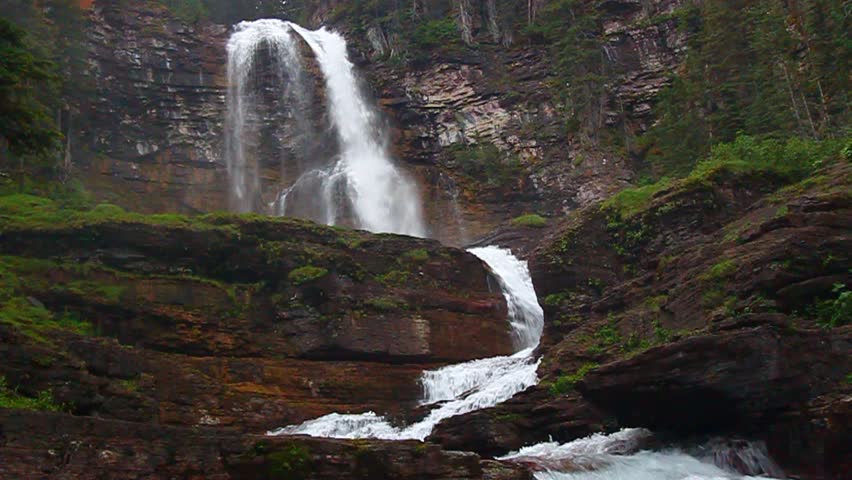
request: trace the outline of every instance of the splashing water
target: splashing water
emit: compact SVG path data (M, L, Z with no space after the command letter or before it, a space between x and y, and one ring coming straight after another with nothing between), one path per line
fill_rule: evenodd
M472 361L424 372L421 379L424 389L423 405L437 405L424 419L406 427L395 427L384 418L372 412L361 414L331 414L293 426L286 427L270 432L269 435L300 434L321 437L344 438L425 439L441 420L498 404L507 400L538 382L537 370L539 363L533 356L533 350L539 343L543 326L543 312L538 303L526 263L514 257L510 250L493 247L485 247L469 250L490 266L500 283L509 308L509 319L520 351L511 356L504 356Z
M646 451L637 451L645 440L651 436L651 432L644 429L627 429L609 435L597 434L561 445L555 442L547 442L524 448L498 459L534 465L542 470L535 473L536 480L730 480L767 479L770 477L746 476L734 472L730 464L716 462L712 454L697 454L676 449L658 452ZM746 443L742 448L743 453L753 457L762 465L761 471L778 472L765 450L754 444Z
M265 49L284 71L290 74L290 92L284 91L282 95L299 98L304 96L300 73L302 69L294 39L279 20L263 19L252 22L243 22L237 25L226 46L228 57L227 71L228 79L225 155L232 197L233 208L241 212L251 211L254 207L260 189L258 161L248 148L260 122L257 101L249 88L260 50Z
M270 207L273 212L284 216L293 212L322 223L333 225L349 220L356 227L376 232L399 233L422 237L426 234L417 186L395 166L388 153L376 114L363 95L353 65L348 58L346 41L340 34L324 29L310 31L292 23L273 19L239 23L228 43L228 74L229 78L226 156L233 195L240 211L252 210L260 193L258 161L249 154L250 140L246 139L252 122L261 122L247 87L260 48L268 48L292 79L302 78L304 71L293 32L304 40L314 54L324 78L328 112L339 143L340 154L321 161L301 174L293 183L282 190ZM296 102L307 95L303 88L301 94L288 96ZM349 210L354 218L343 218L342 213ZM294 201L301 198L301 209Z

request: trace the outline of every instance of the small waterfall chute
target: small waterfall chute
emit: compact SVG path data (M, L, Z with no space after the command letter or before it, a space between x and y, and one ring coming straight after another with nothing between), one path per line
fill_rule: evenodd
M442 420L499 404L538 382L537 370L540 363L532 354L541 337L543 325L543 312L538 303L526 263L513 256L510 250L496 247L485 247L469 250L490 266L499 281L509 307L509 318L519 351L513 355L476 360L424 372L420 380L425 390L421 405L436 405L423 420L404 427L397 427L373 412L345 415L334 413L296 425L269 432L270 435L301 434L322 437L344 438L425 439Z

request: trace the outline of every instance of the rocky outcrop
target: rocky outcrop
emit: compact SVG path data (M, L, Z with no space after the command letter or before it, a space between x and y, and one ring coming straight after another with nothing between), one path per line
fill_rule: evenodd
M533 278L546 313L541 384L494 408L447 420L437 427L432 439L448 446L490 453L552 438L565 442L594 431L645 426L680 441L704 435L742 436L763 441L787 473L815 479L840 479L850 462L849 437L844 426L849 419L852 331L848 325L827 329L814 312L820 302L838 298L837 288L850 288L849 253L852 249L850 166L844 159L799 183L781 188L785 180L770 171L743 172L722 167L662 187L646 196L624 196L577 212L561 221L536 230L535 237L546 239L535 248L527 237L504 231L495 236L528 253Z
M433 241L328 228L301 221L215 215L197 218L136 216L103 207L86 213L59 210L58 217L19 217L10 209L1 225L3 270L19 280L12 303L24 310L28 302L58 320L41 326L5 316L0 324L0 349L7 360L0 373L29 395L49 388L78 414L179 425L212 425L257 431L297 422L336 411L378 411L403 416L422 394L418 379L424 368L513 352L504 298L479 259L465 252L446 248ZM24 198L30 207L53 211L54 204Z
M520 467L481 459L475 454L445 451L436 446L417 442L391 442L371 441L351 442L300 437L267 437L256 435L237 435L210 428L190 429L41 413L14 413L0 410L0 473L4 478L35 479L43 477L85 479L115 478L134 479L214 478L240 480L263 478L297 480L362 480L384 478L404 480L529 480L532 476Z

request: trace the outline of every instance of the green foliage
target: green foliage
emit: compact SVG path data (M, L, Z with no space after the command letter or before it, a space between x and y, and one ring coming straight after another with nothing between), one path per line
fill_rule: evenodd
M574 374L566 375L558 377L551 385L549 390L552 395L563 395L573 390L574 386L586 376L586 374L598 368L600 364L594 363L586 363L579 368Z
M832 139L819 141L797 138L782 140L768 138L764 139L748 136L739 136L732 142L715 145L709 155L694 166L690 173L683 178L675 180L665 177L655 183L623 190L601 204L601 209L612 214L611 222L613 227L622 227L622 222L647 211L655 197L661 192L681 190L699 184L711 183L718 175L730 173L737 174L771 175L791 183L801 180L821 167L844 159L844 150L852 141L848 139ZM677 205L663 205L657 210L669 211Z
M852 293L845 284L838 283L833 286L832 292L837 297L830 299L817 301L812 308L819 324L825 328L834 328L852 323Z
M42 101L43 95L55 94L58 83L55 64L36 51L26 43L26 32L0 17L0 160L3 160L3 149L8 149L10 153L18 157L38 155L44 155L57 148L60 135L54 126L50 108Z
M607 81L620 73L620 62L610 61L604 48L606 43L599 10L594 3L583 0L555 0L547 4L537 16L537 21L526 26L523 33L531 42L549 44L554 72L553 90L562 106L568 132L575 135L582 142L598 143L600 134L604 129L604 117Z
M454 147L452 151L454 164L461 172L475 182L483 184L488 187L500 187L510 184L518 179L522 170L522 166L520 162L515 156L502 152L492 144L481 144L477 145L463 145Z
M299 480L305 478L310 471L312 459L309 450L305 447L300 445L292 444L281 449L271 452L266 455L269 478L277 480Z
M641 140L650 163L657 175L683 175L717 143L730 142L743 134L758 137L824 139L849 135L850 106L848 76L838 74L838 70L848 72L852 49L849 45L850 16L844 3L827 0L808 2L785 2L781 0L759 0L752 2L732 2L725 0L709 0L692 7L689 23L690 34L685 67L662 96L657 108L658 122Z
M298 286L320 279L328 275L330 273L327 269L310 265L308 265L289 271L288 278L291 283Z
M377 277L378 281L383 284L390 287L402 287L408 282L409 278L409 273L405 271L399 270L392 270Z
M658 182L650 185L633 188L623 190L608 199L601 205L601 209L614 212L618 215L620 219L625 220L645 210L650 204L654 196L659 192L668 188L671 183L669 179L663 179Z
M614 323L611 321L600 327L598 331L594 334L594 338L598 341L598 347L605 347L620 344L621 342L621 336Z
M518 227L525 227L542 228L547 226L547 219L539 215L535 214L528 214L514 218L511 222L512 225Z
M404 258L417 262L422 263L428 261L430 257L429 252L425 249L416 249L409 251L404 254Z
M737 267L736 263L730 259L724 259L715 264L705 273L700 277L703 279L713 281L718 281L728 277L736 271Z
M409 34L408 38L414 48L426 51L442 48L446 48L453 45L459 45L461 41L460 33L454 19L450 18L442 18L424 22L420 24Z
M558 293L550 294L544 297L543 303L547 306L558 306L562 304L568 297L567 293L563 292Z
M187 23L196 23L208 17L208 12L207 8L202 0L157 0L164 5L178 18Z
M394 298L384 297L375 297L373 298L369 298L363 302L365 305L379 311L395 311L404 309L408 306L403 302Z
M7 384L5 376L0 376L0 408L39 411L52 411L57 412L67 410L65 406L59 403L53 398L53 394L49 390L45 390L38 393L36 397L27 397L19 394L17 389L11 389Z
M0 257L0 322L13 326L17 331L36 342L50 344L48 332L59 330L81 335L94 335L94 328L90 323L81 319L76 313L68 311L58 314L53 313L37 302L30 300L22 289L30 287L31 279L19 277L18 269L27 267L26 262L13 257ZM64 285L57 285L53 288L71 288Z

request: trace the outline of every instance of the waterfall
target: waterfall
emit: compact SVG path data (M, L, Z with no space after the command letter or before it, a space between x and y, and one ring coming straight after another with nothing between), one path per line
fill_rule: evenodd
M228 79L225 154L232 198L232 208L240 212L254 211L260 193L259 166L256 152L251 151L250 146L256 142L257 128L260 121L256 96L250 88L259 53L262 49L266 49L282 70L288 72L293 79L298 79L302 69L294 40L287 30L282 28L282 22L275 20L259 20L254 22L243 22L237 25L226 46L228 56L227 73Z
M768 479L769 477L744 475L736 472L745 468L752 474L783 475L769 457L764 445L748 442L740 442L737 452L737 461L725 461L731 450L719 450L717 440L692 451L674 448L661 451L641 450L642 443L653 435L646 429L625 429L609 435L596 434L561 445L555 442L537 444L499 458L534 466L538 470L535 474L536 480L729 480ZM720 462L720 452L724 456Z
M231 187L239 211L252 210L260 195L259 166L248 150L257 148L248 137L250 123L269 121L259 117L249 86L259 49L268 48L291 80L303 77L305 68L300 59L298 37L310 48L322 73L327 100L327 109L340 151L323 159L307 158L309 164L290 185L283 186L269 206L273 213L306 217L322 223L334 225L346 222L355 227L373 231L425 236L418 190L414 182L396 167L388 152L377 114L363 94L353 65L348 57L346 41L340 34L324 29L310 31L292 23L267 19L238 24L228 43L228 113L226 133L226 155ZM305 97L303 93L284 98L296 101Z
M539 343L543 326L543 313L537 299L526 263L513 256L510 250L493 247L483 247L469 250L487 264L499 281L508 305L509 318L518 352L511 356L504 356L472 361L424 372L420 380L425 390L421 405L437 405L424 419L406 427L395 427L382 417L372 412L360 414L331 414L293 426L286 427L270 432L269 435L302 434L321 437L346 438L425 439L440 421L455 416L496 405L507 400L538 382L537 370L539 363L533 356L533 350Z

